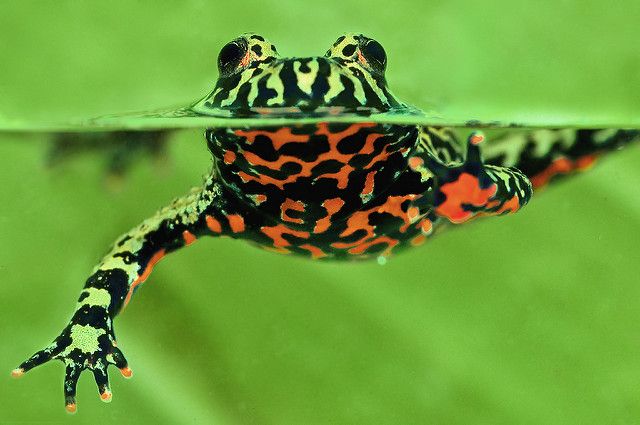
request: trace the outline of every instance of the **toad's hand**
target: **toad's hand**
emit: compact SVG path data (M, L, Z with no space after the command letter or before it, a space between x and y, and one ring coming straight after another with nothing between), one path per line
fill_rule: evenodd
M47 347L36 353L18 367L12 371L12 376L18 378L28 371L53 359L62 360L66 366L64 390L66 410L70 413L76 413L76 402L75 398L77 381L82 371L88 369L92 371L102 400L110 403L112 395L110 390L107 369L108 365L112 364L119 368L124 377L131 377L132 373L122 352L117 348L112 326L112 319L104 314L104 310L96 307L89 307L77 311L70 323L54 341Z

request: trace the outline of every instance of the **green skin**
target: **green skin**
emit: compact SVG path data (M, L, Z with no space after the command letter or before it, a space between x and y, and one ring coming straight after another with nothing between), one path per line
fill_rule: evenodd
M206 134L214 165L204 184L176 200L118 239L88 277L70 322L50 345L33 355L12 372L15 378L53 358L65 363L64 395L67 412L76 412L76 383L82 371L92 370L103 402L112 400L107 371L108 365L115 365L126 378L132 375L126 359L116 343L112 322L130 300L136 288L146 280L154 264L167 254L206 236L226 236L248 240L270 250L319 258L386 258L394 247L413 246L428 237L434 227L463 223L477 216L500 215L518 211L532 196L532 186L545 186L554 176L587 167L596 156L638 139L638 131L610 130L546 130L508 134L484 148L482 161L480 147L484 138L479 132L469 135L465 150L452 130L420 126L365 123L362 116L410 109L392 96L385 81L386 54L378 43L357 33L340 37L323 57L301 58L280 58L275 47L262 37L249 34L232 41L223 48L219 57L219 79L211 94L194 106L195 111L212 111L232 117L265 116L265 123L272 117L318 117L318 123L301 126L211 129ZM326 125L321 118L338 114L354 118L352 124Z

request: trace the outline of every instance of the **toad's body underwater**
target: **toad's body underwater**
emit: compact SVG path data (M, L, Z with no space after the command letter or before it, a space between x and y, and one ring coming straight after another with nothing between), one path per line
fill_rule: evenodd
M261 36L248 34L228 43L219 54L219 79L212 93L193 107L198 111L217 111L231 117L262 117L265 126L207 129L206 139L213 158L213 169L203 185L175 201L120 238L88 277L70 323L48 347L32 356L12 372L16 377L54 358L64 361L66 368L64 391L67 411L76 411L76 383L83 369L92 370L103 401L112 399L106 369L112 363L127 377L132 373L116 343L112 320L128 304L136 288L147 279L154 265L167 254L206 236L227 236L246 240L278 253L294 253L317 259L385 258L399 248L419 244L445 224L466 222L476 216L515 213L529 201L533 188L545 185L553 176L588 167L597 156L638 138L638 131L612 130L539 130L509 135L484 147L482 133L472 133L462 145L451 129L367 121L366 116L411 110L392 96L385 82L386 55L380 43L358 34L341 36L323 57L280 58L275 47ZM266 125L273 118L287 117L289 125Z

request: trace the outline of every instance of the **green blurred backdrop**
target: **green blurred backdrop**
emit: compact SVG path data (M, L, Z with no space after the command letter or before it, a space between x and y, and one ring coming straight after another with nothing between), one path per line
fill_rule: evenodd
M101 404L90 375L84 374L78 387L79 414L69 419L63 409L61 364L46 365L13 382L7 372L55 336L67 320L87 273L116 237L199 181L210 165L201 131L182 131L170 139L170 166L162 172L146 160L135 168L119 193L103 190L103 158L90 155L53 171L45 169L46 135L0 134L0 369L8 374L0 382L0 423L52 422L96 423L335 424L499 424L640 424L639 297L640 153L637 145L609 158L592 171L537 195L527 208L513 217L483 220L437 237L422 247L395 257L386 265L312 262L268 253L232 240L204 240L162 262L115 327L119 341L136 375L128 382L112 371L113 404ZM471 117L584 116L624 123L637 123L640 110L640 4L634 0L614 2L578 1L396 1L328 1L316 2L283 1L203 2L18 2L3 5L0 17L0 120L55 120L185 104L205 94L216 76L215 61L219 47L243 31L257 31L269 37L285 55L320 55L341 32L362 31L380 40L389 54L388 81L398 97L421 107L435 101L445 113Z

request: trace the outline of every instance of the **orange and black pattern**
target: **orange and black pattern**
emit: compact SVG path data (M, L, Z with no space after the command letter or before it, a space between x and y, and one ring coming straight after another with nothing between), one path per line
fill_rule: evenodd
M55 340L12 371L15 378L53 358L65 364L64 396L67 411L76 412L76 385L82 370L92 371L103 402L112 398L107 371L108 365L115 365L126 378L133 374L116 340L112 323L159 261L172 251L192 244L204 236L225 236L244 240L276 253L301 255L314 259L385 259L395 251L424 243L436 229L481 217L515 213L528 203L535 188L543 187L555 177L589 167L597 157L640 138L637 131L609 130L546 130L512 132L500 140L485 142L484 134L472 132L462 144L452 129L402 124L385 124L359 119L334 124L318 119L309 124L306 118L338 114L358 118L404 106L390 94L385 81L386 54L379 43L358 33L341 36L323 57L303 58L280 58L274 45L259 35L248 34L224 46L218 60L220 77L213 91L193 108L225 110L231 117L249 115L301 117L303 124L208 129L205 137L213 158L212 170L202 186L177 199L119 238L90 274L79 297L72 319Z
M340 124L319 123L292 127L208 130L206 138L217 163L220 181L241 201L251 224L249 239L268 249L283 253L295 252L317 258L361 258L388 252L402 241L420 233L420 222L430 210L433 178L422 180L420 175L408 170L408 159L416 150L417 127L413 126L379 125L374 123Z

